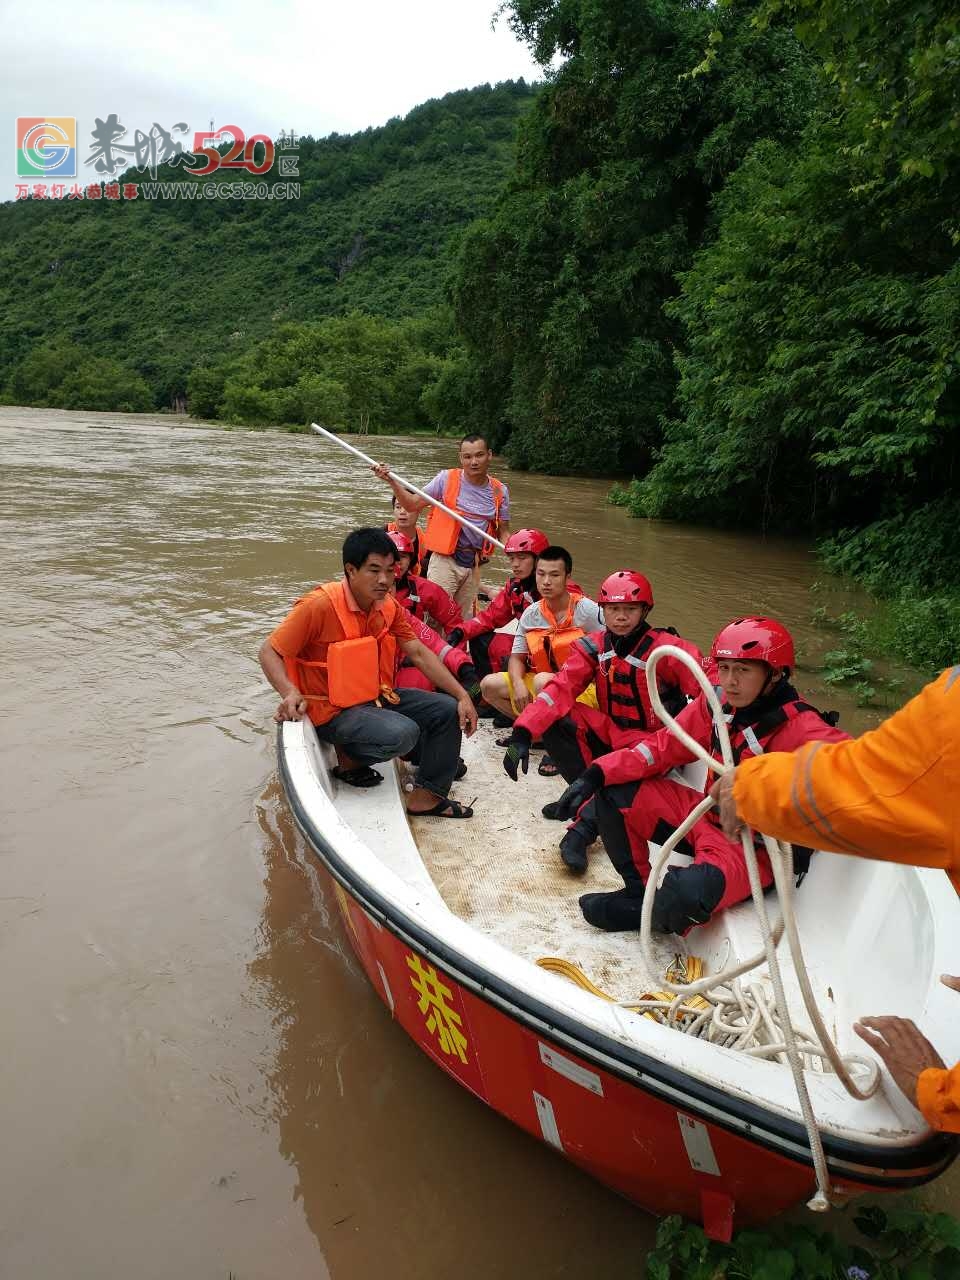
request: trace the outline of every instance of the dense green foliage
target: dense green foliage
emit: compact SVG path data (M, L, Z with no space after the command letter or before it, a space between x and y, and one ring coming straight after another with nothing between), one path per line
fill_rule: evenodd
M818 123L796 150L769 144L757 147L718 199L719 234L683 278L681 295L669 309L683 324L688 345L680 357L679 413L668 420L659 464L636 490L637 506L646 513L793 528L855 525L882 510L896 511L908 488L932 495L949 489L960 455L957 372L960 272L945 224L950 212L947 190L911 191L906 183L888 192L852 192L867 176L866 166L848 153L839 128Z
M883 605L869 617L861 618L845 613L833 618L825 605L823 621L844 633L844 646L856 662L870 661L865 655L876 651L891 653L933 671L956 663L960 644L960 499L947 495L905 513L872 523L856 531L823 540L821 550L826 567L837 574L856 579L879 597Z
M603 472L646 465L661 436L660 420L672 407L676 374L672 358L679 327L664 305L709 229L711 198L758 138L792 139L800 134L817 95L812 67L788 29L759 29L739 10L717 14L710 6L666 0L516 0L507 6L513 27L545 65L558 53L566 58L521 124L516 175L489 218L476 223L464 239L453 299L466 352L446 382L449 404L467 426L491 428L515 464L549 470ZM696 75L712 32L722 37L709 75Z
M89 407L167 407L185 392L191 373L247 356L281 324L305 324L358 311L400 322L443 305L443 281L462 229L491 205L513 164L516 123L536 94L521 81L450 94L382 127L356 135L299 140L299 200L24 201L0 206L0 393L9 401ZM85 383L75 396L68 377L48 396L49 383L28 364L34 351L65 349L80 350ZM182 169L160 168L158 180L185 181ZM304 368L301 376L327 378L322 368ZM132 171L120 181L143 181L146 175ZM120 376L116 366L126 370L117 396L111 391ZM149 388L149 401L142 404L142 382Z
M680 278L680 294L665 308L681 325L677 405L663 419L664 437L655 467L629 490L627 500L634 513L833 533L826 547L828 567L857 577L885 600L863 640L932 669L955 659L960 647L960 591L955 495L960 466L960 21L945 5L918 2L895 7L873 0L851 7L836 0L766 0L761 16L786 14L821 63L824 97L798 141L758 143L715 200L716 231Z
M356 312L307 324L283 324L270 336L240 355L194 369L187 384L189 404L194 415L254 425L275 424L302 427L312 419L325 425L372 433L439 428L440 422L432 417L434 386L446 367L443 356L449 342L449 324L443 312L430 312L423 318L397 322Z
M729 1246L709 1241L700 1227L685 1223L678 1217L664 1218L658 1229L656 1250L647 1257L647 1280L786 1280L954 1280L960 1272L960 1222L946 1214L924 1212L902 1207L887 1210L869 1206L857 1209L852 1218L861 1236L857 1243L849 1243L833 1233L795 1224L780 1225L769 1231L739 1231Z

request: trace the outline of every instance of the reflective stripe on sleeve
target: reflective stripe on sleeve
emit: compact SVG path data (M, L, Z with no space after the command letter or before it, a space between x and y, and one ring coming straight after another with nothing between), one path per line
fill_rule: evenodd
M447 655L451 652L452 648L451 644L444 644L437 655L441 661L445 659Z
M655 763L655 758L652 752L646 743L640 742L632 749L640 753L649 765L653 766Z
M551 696L545 690L541 690L537 697L538 699L543 700L546 704L552 708L556 705Z

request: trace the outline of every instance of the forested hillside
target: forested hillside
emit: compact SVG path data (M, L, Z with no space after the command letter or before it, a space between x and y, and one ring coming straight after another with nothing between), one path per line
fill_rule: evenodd
M564 58L520 128L517 171L492 213L465 236L453 292L463 347L437 389L449 417L494 427L497 443L520 465L559 471L632 471L637 480L616 495L634 514L828 535L824 548L829 566L851 574L891 601L885 617L887 647L932 664L957 660L960 637L960 15L944 1L732 0L714 7L676 0L510 0L512 26L544 63Z
M431 374L449 342L450 322L428 317L443 301L443 286L454 243L464 227L490 207L512 168L517 121L533 102L535 89L521 82L462 91L424 104L405 117L357 135L299 140L299 200L245 200L25 201L0 205L0 390L9 402L109 409L167 407L186 392L191 373L234 363L282 327L360 312L381 318L376 334L392 348L390 379L396 380L399 355L409 354L414 382ZM340 347L361 341L362 315L337 334ZM182 169L160 168L158 180L184 180ZM212 381L200 372L208 410ZM301 372L335 381L331 374L309 367ZM373 397L374 410L383 401L382 386ZM295 422L312 416L298 405ZM363 413L352 396L349 413ZM144 178L134 171L119 181ZM397 426L418 425L408 417Z

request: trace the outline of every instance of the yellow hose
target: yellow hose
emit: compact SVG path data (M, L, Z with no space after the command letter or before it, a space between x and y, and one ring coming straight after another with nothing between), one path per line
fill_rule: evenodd
M563 977L597 997L611 1003L617 1003L613 997L595 985L587 975L573 962L557 957L542 957L535 962L539 967ZM665 973L665 978L672 982L693 982L704 975L705 967L702 959L695 956L684 956L678 953ZM622 1006L632 1010L640 1010L644 1002L665 1002L671 1005L677 997L671 993L662 991L654 991L639 996L635 1004L626 1004ZM694 996L679 1006L679 1012L694 1015L711 1008L710 1003L700 996ZM645 1012L642 1016L661 1022L666 1022L666 1010L657 1009Z

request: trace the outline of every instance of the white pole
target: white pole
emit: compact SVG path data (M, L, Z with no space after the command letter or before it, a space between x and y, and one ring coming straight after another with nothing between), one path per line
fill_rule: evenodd
M391 470L387 474L404 487L416 493L430 504L445 512L464 527L481 536L484 540L493 544L505 551L505 544L488 534L484 530L407 480ZM311 423L311 429L316 433L330 440L359 458L372 467L378 465L373 459L334 433L315 423Z

